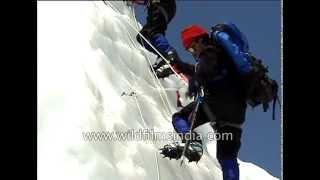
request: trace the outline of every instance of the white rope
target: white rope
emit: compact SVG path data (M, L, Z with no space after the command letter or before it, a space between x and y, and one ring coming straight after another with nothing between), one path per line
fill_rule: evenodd
M148 125L147 125L142 113L141 106L140 108L139 102L137 97L137 93L135 91L131 91L132 92L130 93L123 92L121 96L125 96L123 95L134 97L135 101L136 104L139 112L140 117L143 123L144 127L148 127ZM129 83L128 83L130 87L131 90L132 90L132 85Z
M159 93L161 99L163 103L166 108L166 111L169 111L166 113L171 114L170 108L167 107L169 104L169 100L166 98L168 105L165 102L161 94ZM104 0L103 2L108 6L112 7L110 8L117 12L121 14L119 10L112 5L111 3ZM135 43L133 41L133 40L128 30L127 31L128 35L130 39L133 43L134 45ZM147 59L149 63L150 66L151 64L149 57L146 54L145 56ZM154 79L153 80L156 86L156 83ZM127 24L131 25L130 23ZM155 74L153 75L157 76ZM159 83L161 86L160 82ZM136 21L135 23L137 23ZM156 72L152 72L154 73Z
M131 42L131 45L132 43L134 47L137 48L138 48L134 41L130 35L129 31L126 29L126 31L129 35L129 38Z
M148 127L144 118L143 117L141 109L136 95L135 94L134 98L139 111L140 116L143 121L145 127Z
M170 68L179 79L180 80L185 84L186 84L186 83L182 77L176 72L170 64L170 61L169 61L154 47L139 31L128 22L127 22L130 27L140 35L140 37L142 37L153 50L168 64ZM103 0L105 4L108 3L111 7L114 10L121 14L119 10L114 7L111 3L106 1L107 0Z
M170 104L166 93L164 92L166 91L163 87L160 81L155 74L154 70L152 68L155 77L156 77L157 80L157 81L155 80L156 79L152 78L156 87L157 88L155 88L151 86L148 88L151 88L153 90L157 90L159 94L163 104L165 108L165 110L167 114L167 116L170 116L172 114L171 110L169 106ZM121 12L115 8L111 3L104 1L104 4L110 7L113 11L116 11ZM125 29L127 33L132 44L137 48L135 41L132 38L128 30L126 29ZM134 17L136 25L138 26L138 23L135 18L134 10L135 9L131 8L132 12L132 16ZM100 11L101 10L98 5L94 2L93 2L96 9ZM151 62L148 56L145 54L146 57L148 61L149 65L151 65ZM165 95L166 103L161 93L161 90ZM132 90L134 90L135 89L130 83L129 85ZM139 113L140 111L140 115L143 119L141 112L142 113L140 108ZM139 81L139 80L135 78L136 80L134 81ZM144 93L140 94L139 92L140 95L144 95ZM158 85L157 87L157 82L158 80ZM149 75L153 76L152 74ZM169 91L168 89L167 91Z
M170 116L172 113L169 107L169 101L167 97L168 96L164 96L166 97L167 105L163 97L162 98L162 94L159 92L160 97L163 104L165 108L165 110L167 114L167 116ZM121 14L119 10L112 5L111 3L104 0L103 0L105 5L109 6L112 10L119 13L120 14ZM125 31L129 34L128 35L130 40L135 46L135 44L128 30ZM151 64L150 59L145 55L149 63L150 66ZM154 78L153 80L154 82L157 87L157 84ZM159 79L158 79L160 86L161 87L162 87ZM155 72L153 72L155 76L156 78ZM131 25L130 23L127 24ZM150 74L151 76L153 75L151 74ZM166 95L165 92L164 94Z
M132 91L130 94L124 93L120 96L125 95L133 96L139 112L139 114L144 126L147 127L148 127L144 118L142 112L137 96L135 91ZM157 176L157 180L160 180L159 166L156 152L155 151L156 164ZM127 30L127 32L129 35L129 37L133 45L136 47L136 45L131 37L129 32ZM158 88L154 88L157 89L158 89L158 91L162 100L164 104L165 105L164 101ZM133 85L131 85L128 81L128 84L131 90L133 90ZM94 2L94 6L95 5L97 9L98 7ZM155 80L154 79L155 85L157 85ZM160 83L160 86L163 90L163 88ZM170 109L168 108L169 109L169 113L170 113ZM150 62L148 58L149 64Z
M159 92L160 97L164 106L165 106L165 112L166 110L169 117L172 113L169 107L169 103L170 104L165 92L166 91L162 91L164 92L167 103L167 105L159 89L157 88L156 88ZM149 72L154 82L155 86L157 86L157 82L156 81L153 77L153 75L156 77L160 86L160 90L162 88L163 90L163 88L160 81L157 77L154 71L152 75L150 72ZM131 35L127 29L126 31L128 35L130 40L134 46L138 49L138 48L134 42L133 37L132 39ZM131 8L132 11L131 11L133 19L135 19L135 23L136 23L138 29L138 23L135 18L134 11L134 10L135 9ZM152 66L151 63L151 62L148 56L144 53L146 58L147 59L150 66ZM110 7L114 10L117 8L114 7ZM110 6L112 6L111 3ZM117 11L119 12L118 9Z
M128 84L131 90L133 93L130 95L128 96L133 96L135 98L135 102L138 108L139 114L144 126L147 127L147 125L145 119L143 117L141 109L137 98L136 95L135 91L132 91L133 90L133 86L128 82ZM99 7L97 6L95 2L93 2L95 7L100 11ZM133 45L135 45L134 41L131 39L130 40L132 41ZM125 95L129 95L125 93L120 96ZM112 7L111 8L114 10ZM130 35L129 37L131 37Z
M158 161L157 154L157 152L155 152L156 165L157 167L156 166L157 172L157 180L160 180L160 174Z
M165 91L164 90L163 91L165 95L166 103L161 93L160 91L159 93L160 97L163 104L165 108L165 110L168 116L170 116L172 113L170 107L169 109L169 104L170 104L167 96L166 95ZM119 13L121 12L116 8L109 2L104 1L104 3L108 6L110 6L113 10L118 12ZM164 89L163 88L160 81L157 77L153 69L152 68L153 74L149 74L152 76L154 75L156 77L157 80L161 90L162 89ZM147 59L150 66L152 66L151 62L148 56L145 54L146 59ZM132 42L134 42L130 34L128 30L126 30L131 41ZM156 86L157 86L157 84L156 80L152 78ZM135 18L134 18L137 25L138 27L138 24ZM157 87L156 89L159 91L159 90ZM133 14L132 14L133 16L135 15ZM128 23L128 24L132 25L129 23ZM132 12L134 12L133 10ZM132 43L134 44L136 43Z
M162 85L153 68L152 69L152 64L148 56L144 53L148 62L150 67L151 67L152 72L156 79L152 78L154 82L155 86L157 86L157 81L158 83L158 84L160 88L160 89L157 88L158 91L162 101L163 101L164 106L167 107L169 114L170 115L172 114L171 110L169 106L170 105L167 95L164 90L163 86ZM135 23L138 30L138 23L135 16L135 12L133 8L131 8L132 15L134 20L135 20ZM166 105L161 94L161 90L163 92L167 103ZM145 49L144 45L143 46ZM151 75L152 77L152 74Z
M163 88L164 91L179 91L179 89L177 88ZM160 90L158 88L150 87L154 90Z
M136 104L139 112L139 114L144 126L147 127L148 127L142 113L141 106L140 108L139 102L137 98L137 93L134 91L133 86L134 85L131 85L128 81L127 83L130 88L130 92L132 93L127 94L129 93L123 92L121 96L125 95L134 97L135 101Z

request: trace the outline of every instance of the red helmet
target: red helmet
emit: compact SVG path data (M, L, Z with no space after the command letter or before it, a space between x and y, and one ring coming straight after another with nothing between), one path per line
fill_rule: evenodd
M208 31L204 28L198 25L192 25L187 27L181 32L181 36L183 44L186 49L190 48L191 43L195 40L196 40L201 37L208 36L210 36L209 35Z

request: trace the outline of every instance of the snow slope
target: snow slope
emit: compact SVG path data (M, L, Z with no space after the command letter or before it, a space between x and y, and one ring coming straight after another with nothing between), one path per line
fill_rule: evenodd
M205 154L198 164L192 163L186 163L180 168L180 161L164 159L157 153L157 149L165 144L172 142L172 140L154 141L89 141L84 139L85 132L125 132L129 130L150 129L161 132L173 132L171 121L171 114L177 111L175 89L179 88L182 94L185 90L185 86L178 79L173 76L161 82L165 89L161 88L148 67L148 58L152 64L156 60L154 55L143 50L135 40L136 32L132 27L141 27L136 21L132 10L122 2L111 2L116 10L99 1L38 1L38 166L38 179L43 180L86 180L91 179L98 180L102 179L123 180L129 179L162 180L194 180L222 179L220 167L215 157L215 141L206 141L207 147ZM240 170L241 180L270 180L277 179L256 165L240 161ZM204 134L213 130L207 125L203 125L196 130ZM123 92L128 93L135 91L136 96L121 96ZM189 100L184 99L184 105Z

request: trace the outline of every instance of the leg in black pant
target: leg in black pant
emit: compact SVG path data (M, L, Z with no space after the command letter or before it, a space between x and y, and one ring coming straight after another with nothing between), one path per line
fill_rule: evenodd
M157 34L160 34L165 35L165 32L167 28L167 26L174 16L176 12L176 5L175 0L160 0L160 2L155 2L151 3L150 7L148 8L147 23L145 24L140 32L147 40L151 41L152 37ZM137 39L140 44L145 46L148 50L153 52L152 48L146 43L144 41L139 35L137 35Z
M222 168L223 174L223 179L226 180L239 180L239 168L237 160L239 149L240 151L241 142L241 138L242 130L238 128L227 126L223 126L225 127L217 127L216 129L218 134L216 137L220 139L217 139L217 157Z

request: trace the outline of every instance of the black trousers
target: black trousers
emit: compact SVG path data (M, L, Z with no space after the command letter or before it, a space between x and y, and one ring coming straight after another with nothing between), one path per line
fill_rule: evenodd
M217 158L221 160L222 159L233 159L237 157L241 146L241 141L242 129L236 127L228 126L229 125L224 126L223 123L225 122L237 124L242 124L245 120L246 105L245 101L238 98L234 96L226 94L219 94L221 95L210 96L206 96L204 101L211 112L215 118L214 120L216 124L213 128L215 129L217 140ZM205 123L212 121L208 115L202 102L199 107L194 124L193 129ZM196 102L192 102L181 110L173 115L173 122L177 115L178 116L188 119L189 115L195 107Z
M147 21L140 32L143 35L149 40L150 40L152 36L158 33L161 33L165 35L165 32L167 28L167 26L174 16L176 12L176 4L175 0L159 0L151 3L148 9ZM137 39L141 44L141 40L138 34Z

